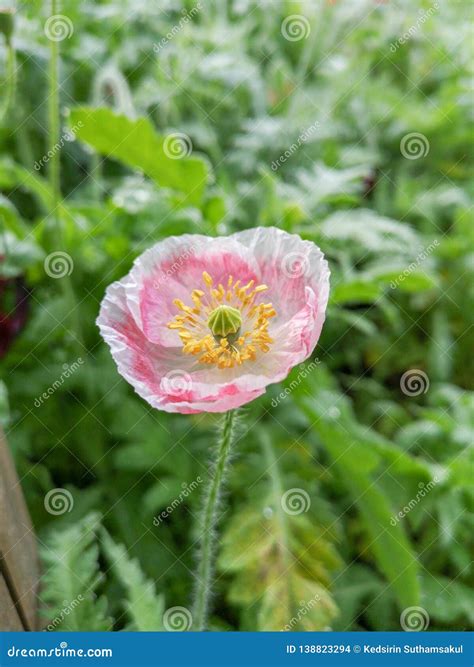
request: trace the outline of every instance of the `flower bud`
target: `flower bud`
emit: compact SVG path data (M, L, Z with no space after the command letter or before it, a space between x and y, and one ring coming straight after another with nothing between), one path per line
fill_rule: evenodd
M4 35L7 44L10 44L13 33L14 27L14 15L15 11L11 8L0 8L0 33Z

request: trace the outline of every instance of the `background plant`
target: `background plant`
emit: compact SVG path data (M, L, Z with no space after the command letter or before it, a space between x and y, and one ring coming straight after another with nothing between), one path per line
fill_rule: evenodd
M321 363L299 383L297 368L287 380L288 394L272 408L279 386L249 406L229 482L228 505L216 579L214 629L281 629L297 618L295 629L400 629L400 612L415 604L427 609L432 629L465 629L473 620L467 589L471 583L473 394L472 337L473 280L470 165L469 5L463 2L429 11L431 3L317 2L208 2L158 51L153 47L195 6L192 2L122 2L63 2L56 10L69 19L74 30L59 42L59 125L51 136L51 42L43 29L52 9L39 2L18 3L12 40L17 83L13 101L0 126L0 238L1 416L43 552L44 626L80 595L84 598L55 629L162 629L165 609L190 606L199 492L193 493L156 528L152 520L199 474L206 475L214 420L211 416L184 417L153 412L119 377L94 323L105 286L127 272L135 256L160 238L186 232L225 233L255 225L276 225L317 242L329 257L332 273L332 299L317 355ZM52 516L43 505L47 492L60 486L74 498L72 511ZM59 153L60 200L50 161L40 162L51 146L73 126L76 140L64 142ZM307 18L310 34L292 42L282 34L282 21L295 13ZM288 515L280 500L289 489L301 489L311 498L307 511ZM188 138L193 151L179 159L166 155L166 140L176 132ZM427 374L430 388L415 395L400 380L412 368ZM85 361L39 408L34 403L79 356ZM390 521L435 476L440 482L398 522ZM402 154L401 143L412 132L424 137L418 158ZM0 41L0 75L11 82L12 55ZM396 41L418 22L420 9L430 16L406 43ZM275 170L271 165L295 142L299 147ZM54 272L50 255L60 252L64 263ZM420 263L416 259L427 246L435 249Z

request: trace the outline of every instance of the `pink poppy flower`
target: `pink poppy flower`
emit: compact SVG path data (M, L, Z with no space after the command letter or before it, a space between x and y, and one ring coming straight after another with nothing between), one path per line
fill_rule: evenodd
M292 368L310 355L318 340L325 317L329 288L329 269L322 253L315 244L278 229L269 227L252 229L224 237L213 238L200 235L184 235L159 242L136 259L130 273L121 280L109 286L104 297L97 323L122 376L133 386L138 394L157 409L179 413L223 412L240 406L263 394L267 385L283 380Z

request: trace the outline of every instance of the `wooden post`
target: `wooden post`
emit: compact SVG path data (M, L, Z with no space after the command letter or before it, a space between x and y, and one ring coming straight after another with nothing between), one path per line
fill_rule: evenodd
M37 593L39 578L39 573L36 542L31 522L13 461L4 437L0 431L0 630L37 630Z

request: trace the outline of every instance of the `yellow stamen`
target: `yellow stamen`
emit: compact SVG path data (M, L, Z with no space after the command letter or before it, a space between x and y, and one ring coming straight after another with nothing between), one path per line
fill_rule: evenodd
M209 273L203 272L202 276L204 289L193 289L189 297L194 307L189 306L179 299L172 301L179 312L167 325L169 329L177 331L183 345L182 353L197 356L200 363L215 366L220 369L233 368L247 362L255 361L260 353L269 352L273 340L268 331L269 321L277 314L271 303L255 303L260 294L269 289L266 285L256 285L253 279L242 287L240 279L234 282L234 277L230 274L227 280L214 286L214 282ZM241 321L241 327L228 325L225 329L216 325L220 322L219 317L224 310L234 317L235 322Z
M203 278L206 284L210 287L212 286L213 282L211 277L208 273L204 271L203 274Z

